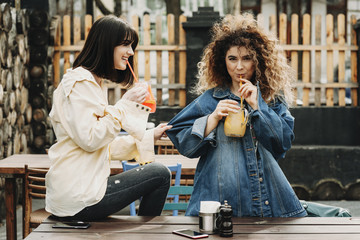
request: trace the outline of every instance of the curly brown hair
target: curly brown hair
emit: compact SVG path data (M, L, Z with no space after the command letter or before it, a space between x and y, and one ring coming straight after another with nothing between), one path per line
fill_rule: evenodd
M212 36L212 41L204 50L201 61L198 64L198 82L194 90L198 95L208 89L219 86L224 87L229 87L232 81L227 71L225 59L226 54L229 49L234 46L244 46L249 52L253 59L255 67L255 73L251 80L253 84L259 83L261 93L264 100L268 103L273 100L278 96L283 96L289 105L293 102L293 96L291 84L295 79L294 71L289 65L280 46L276 37L267 32L258 25L252 14L247 13L242 15L227 15L219 22L215 23L211 30Z

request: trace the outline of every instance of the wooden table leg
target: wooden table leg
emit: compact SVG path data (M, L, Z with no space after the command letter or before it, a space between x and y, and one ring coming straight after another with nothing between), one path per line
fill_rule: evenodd
M16 240L17 238L16 207L15 196L16 182L16 178L6 178L5 181L5 196L6 216L6 226L7 240Z

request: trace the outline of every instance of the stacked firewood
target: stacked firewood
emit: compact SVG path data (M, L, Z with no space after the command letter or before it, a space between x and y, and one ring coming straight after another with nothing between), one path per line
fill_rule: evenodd
M29 72L30 78L30 103L32 107L32 123L31 123L33 135L33 141L31 147L33 153L45 153L47 148L53 143L53 133L50 121L49 120L48 114L51 108L52 91L49 92L49 86L53 82L52 69L52 53L49 46L50 42L50 19L48 14L46 11L33 9L30 14L30 27L29 34L30 56L30 68Z
M30 80L28 72L30 59L30 55L28 43L29 17L29 13L26 9L17 10L13 8L7 3L0 4L0 144L0 159L7 157L13 154L28 153L29 151L28 145L32 142L32 131L31 127L32 115L32 107L28 104L29 94Z

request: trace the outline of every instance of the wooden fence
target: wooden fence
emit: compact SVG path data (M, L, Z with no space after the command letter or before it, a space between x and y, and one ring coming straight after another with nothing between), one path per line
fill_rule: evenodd
M297 101L294 105L303 106L344 106L349 105L358 106L357 58L356 53L358 49L356 41L356 35L352 27L356 20L354 16L351 17L351 41L346 44L345 35L346 22L343 14L337 15L337 29L334 29L334 19L332 15L326 15L326 25L322 26L322 16L315 16L315 25L311 25L311 16L307 14L303 15L301 19L295 14L291 16L290 28L285 14L280 14L279 19L279 24L277 28L275 15L269 18L269 32L278 33L279 39L292 66L295 70L299 80L294 87ZM162 16L157 16L155 23L150 23L150 15L144 15L141 20L138 16L133 16L131 23L139 33L141 41L135 52L135 72L140 78L151 82L157 101L158 106L177 106L184 107L186 103L186 49L185 32L182 27L182 22L186 22L186 17L181 15L179 26L175 26L174 15L168 14L165 22ZM72 28L70 16L64 16L62 20L57 23L54 51L54 87L58 84L65 69L70 67L74 58L82 48L85 39L93 21L90 15L86 15L82 27L80 17L74 17ZM114 103L120 98L124 90L118 85L108 82L109 102ZM346 64L346 58L350 59L350 82L345 78ZM175 44L174 32L175 27L179 27L179 45ZM263 15L258 15L259 24L263 24L264 20ZM334 42L334 31L338 32L338 41ZM321 28L326 28L326 37L321 34ZM325 66L321 64L326 64L326 77L321 69ZM312 31L315 35L315 42L311 42ZM350 98L346 98L346 91L349 91ZM322 38L326 38L326 44L322 44ZM322 62L324 54L327 62ZM179 66L178 70L175 69L176 62ZM303 27L299 30L299 21ZM59 64L62 57L64 64ZM338 74L333 70L338 67ZM84 39L80 38L84 31ZM334 75L339 81L334 81ZM163 25L168 29L162 29ZM163 33L167 33L166 38Z
M162 30L163 22L162 16L157 16L155 26L155 44L151 44L152 32L149 15L144 15L142 20L142 29L139 29L139 16L132 16L132 24L141 37L141 44L136 49L134 59L134 71L137 76L145 81L150 81L156 97L158 106L165 105L164 99L167 101L166 105L173 106L177 105L183 107L186 103L185 83L186 77L186 50L185 33L182 27L182 22L187 21L185 16L180 16L179 39L179 45L175 45L175 19L173 14L168 14L166 20L167 26L167 30ZM82 48L93 21L91 15L86 15L84 23L84 39L81 39L81 32L82 28L79 17L74 17L73 22L73 27L71 28L70 21L70 16L63 16L62 33L60 32L61 28L59 20L56 29L54 52L54 86L57 86L65 69L70 68L74 59ZM125 90L118 84L107 82L109 102L114 103L120 98ZM178 60L178 77L175 76L175 64ZM162 35L164 31L167 32L166 44L163 44L164 40ZM164 54L167 54L168 61L164 65ZM155 68L156 72L154 77L150 68ZM152 52L156 54L152 59L150 55ZM60 64L61 55L63 58L63 65ZM139 69L143 70L139 76ZM73 28L73 36L70 35ZM177 57L175 52L179 52ZM139 55L143 58L139 60ZM156 63L152 62L156 59ZM164 68L166 64L167 69Z
M334 18L331 14L326 15L326 25L322 26L322 15L315 15L315 25L311 25L311 18L309 14L302 15L302 44L299 44L299 36L301 29L298 28L299 24L299 15L293 14L291 18L291 35L290 40L291 44L287 44L287 18L286 14L281 14L279 18L279 40L285 50L290 53L291 63L300 79L295 87L295 92L297 99L302 99L302 106L308 106L312 104L319 106L323 105L330 106L338 105L341 106L346 106L346 98L345 94L346 88L350 88L351 102L351 106L358 106L358 100L357 63L356 51L359 49L356 42L356 34L352 27L356 21L354 16L351 17L351 38L350 42L346 45L345 35L346 23L344 14L337 15L337 29L334 29ZM346 54L350 57L350 64L351 76L349 82L345 82ZM322 52L326 53L326 76L322 76L321 68L322 66ZM298 53L302 51L302 72L298 70ZM334 82L334 66L338 66L338 82ZM312 28L315 28L315 43L311 44L311 38ZM270 29L275 29L274 25L276 22L273 16L270 25ZM334 32L337 30L338 36L338 42L334 43ZM323 26L326 30L326 36L322 36L321 31ZM326 37L326 45L321 45L322 38ZM334 99L334 91L338 91L338 99ZM314 54L315 63L311 61L311 54ZM338 54L338 59L334 58L334 54ZM314 75L310 74L313 67ZM301 96L298 92L302 92Z

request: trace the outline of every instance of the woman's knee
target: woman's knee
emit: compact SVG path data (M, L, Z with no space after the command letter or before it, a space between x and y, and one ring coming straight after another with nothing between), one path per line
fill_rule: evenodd
M167 180L170 180L171 178L171 172L169 168L164 165L160 163L155 162L150 164L149 165L149 170L150 170L155 173L156 173L157 176L160 176Z

